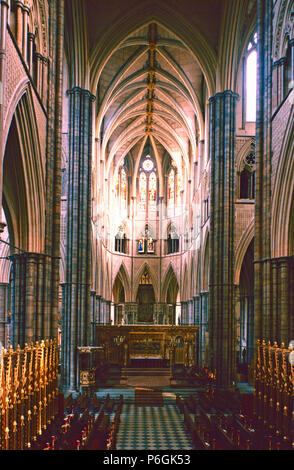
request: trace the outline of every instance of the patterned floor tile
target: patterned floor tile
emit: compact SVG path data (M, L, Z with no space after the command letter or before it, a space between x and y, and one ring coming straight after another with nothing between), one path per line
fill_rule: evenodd
M183 423L183 419L175 405L167 404L163 407L137 407L131 404L125 404L123 407L120 422L119 431L117 437L117 449L120 450L144 449L149 450L166 449L184 449L188 450L193 448L190 438L186 431Z

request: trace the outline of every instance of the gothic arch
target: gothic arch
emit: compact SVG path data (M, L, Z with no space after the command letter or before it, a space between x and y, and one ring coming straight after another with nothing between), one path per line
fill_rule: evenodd
M4 243L0 243L0 283L4 283L8 284L10 280L10 276L11 262L7 259L10 254L10 249L8 245ZM9 242L8 230L6 228L4 233L1 234L1 239L4 241Z
M123 262L122 263L119 269L114 278L113 286L112 290L114 298L114 292L113 290L117 279L119 279L124 289L125 297L125 302L130 302L131 300L131 291L129 275L128 274L125 266Z
M181 301L187 301L188 299L188 273L187 262L185 262L183 270L182 285L182 290Z
M243 233L241 238L236 249L235 259L234 280L234 284L238 285L240 281L240 275L243 262L245 255L250 244L254 237L254 219L252 219L252 220L246 229Z
M154 290L155 300L157 303L159 298L158 291L158 284L157 279L155 275L152 271L148 263L146 261L140 268L136 276L135 276L133 292L134 292L134 299L138 298L137 297L138 290L140 281L142 276L146 269L152 280L152 285Z
M249 153L253 151L253 147L255 151L255 138L253 138L251 139L246 141L241 148L238 153L236 159L235 167L237 172L240 172L241 170L242 163L244 159Z
M44 251L45 227L45 197L44 164L41 154L37 123L30 90L22 88L18 96L21 96L15 108L15 112L11 117L3 161L3 194L4 204L9 212L10 226L13 232L10 234L11 242L25 250L35 252L40 252ZM9 162L6 160L9 152Z
M110 273L109 263L107 260L106 265L106 278L104 286L104 295L103 295L105 300L111 300L112 296L112 288L111 284Z
M168 291L171 285L174 289L175 293L175 302L176 304L176 300L179 289L179 285L178 280L173 267L172 263L170 263L165 273L162 288L162 301L167 303L167 299Z
M205 234L202 256L201 264L202 268L201 289L203 291L207 292L209 289L209 231L207 230Z
M294 108L292 105L292 110L289 117L288 124L285 134L280 154L284 158L279 158L279 165L277 171L273 192L272 215L272 219L271 238L272 242L271 253L272 257L279 257L294 254L289 252L290 242L290 235L289 230L291 227L291 213L294 196L294 130L293 126L294 114Z
M292 0L278 0L279 4L276 8L277 13L274 18L273 35L273 57L275 61L285 56L287 47L288 37L293 38L294 32L294 22L292 17L291 19L291 13L293 16L294 8Z

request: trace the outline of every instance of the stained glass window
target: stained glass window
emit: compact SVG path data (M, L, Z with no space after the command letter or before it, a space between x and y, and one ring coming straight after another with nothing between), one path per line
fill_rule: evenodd
M121 197L122 207L125 208L126 208L127 200L127 176L125 171L124 168L121 171Z
M154 168L154 164L152 160L148 159L146 159L143 163L143 168L144 170L149 172L150 171Z
M139 202L141 210L145 210L146 209L147 195L147 181L146 174L143 172L141 172L139 182L139 188L140 202Z
M152 172L149 178L149 200L150 206L156 206L157 185L157 180L156 176L154 172Z
M119 180L118 173L116 173L114 181L114 190L115 198L118 198L119 196Z
M145 251L145 239L143 238L141 238L138 243L138 252L140 253L144 253Z
M148 226L147 224L145 228L144 235L138 241L138 253L142 254L149 253L154 253L154 241L148 228Z
M170 172L169 171L168 182L168 206L170 206L170 207L174 205L175 187L175 172L172 168Z

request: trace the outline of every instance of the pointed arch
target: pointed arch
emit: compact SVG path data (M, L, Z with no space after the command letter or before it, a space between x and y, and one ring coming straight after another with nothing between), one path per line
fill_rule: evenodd
M235 260L234 277L234 282L237 286L238 285L240 281L240 275L243 262L245 255L250 244L254 237L254 217L247 228L243 233L236 250Z
M202 273L201 284L201 291L206 292L208 292L209 288L209 230L207 230L205 234L201 263L202 269L201 268Z
M293 208L294 192L294 129L293 125L294 115L294 106L292 106L288 121L288 125L284 137L282 146L280 152L279 164L277 169L276 178L274 185L272 204L272 217L271 238L272 242L271 251L271 257L277 257L293 255L293 252L289 252L291 249L291 233L288 229L292 230L291 221L291 217Z
M182 285L182 290L181 301L183 301L183 302L188 300L188 270L187 263L185 260L184 269L183 267Z
M174 296L174 302L170 302L176 305L176 302L179 290L179 285L177 277L173 266L172 263L170 263L165 273L162 288L162 301L168 303L169 299L168 297L170 289L173 292Z
M44 162L42 158L38 130L31 91L28 87L20 92L20 98L17 105L14 100L15 111L7 128L7 120L10 115L6 119L6 128L9 132L7 136L5 151L3 158L3 203L6 208L12 232L10 236L11 242L25 250L39 253L44 251L45 229L45 197Z
M148 273L152 281L152 285L154 290L155 297L155 301L158 302L158 297L159 299L158 292L158 284L156 276L152 270L147 262L145 262L140 268L135 277L134 284L134 288L133 290L134 294L134 299L136 299L141 278L145 271Z
M112 291L114 296L114 294L113 289L116 282L118 279L120 281L124 289L125 297L125 302L130 302L131 300L131 285L130 278L124 263L122 262L119 269L116 274L114 278L113 286Z

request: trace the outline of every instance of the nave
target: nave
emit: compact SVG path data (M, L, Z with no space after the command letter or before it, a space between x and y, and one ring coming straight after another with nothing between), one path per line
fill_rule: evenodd
M291 442L258 419L253 411L253 389L246 384L239 383L235 394L217 393L209 383L207 387L199 384L197 388L154 387L137 388L131 387L103 388L91 395L84 393L75 396L71 394L65 398L61 393L59 397L59 414L35 440L28 450L106 450L110 451L137 450L181 450L185 451L200 450L291 450Z
M290 449L294 440L294 131L294 0L107 0L8 0L0 2L0 425L0 450L59 449L110 449L154 445L146 437L151 422L160 446L185 446L184 442L169 441L171 428L178 430L185 442L197 449ZM167 392L174 398L167 402Z

